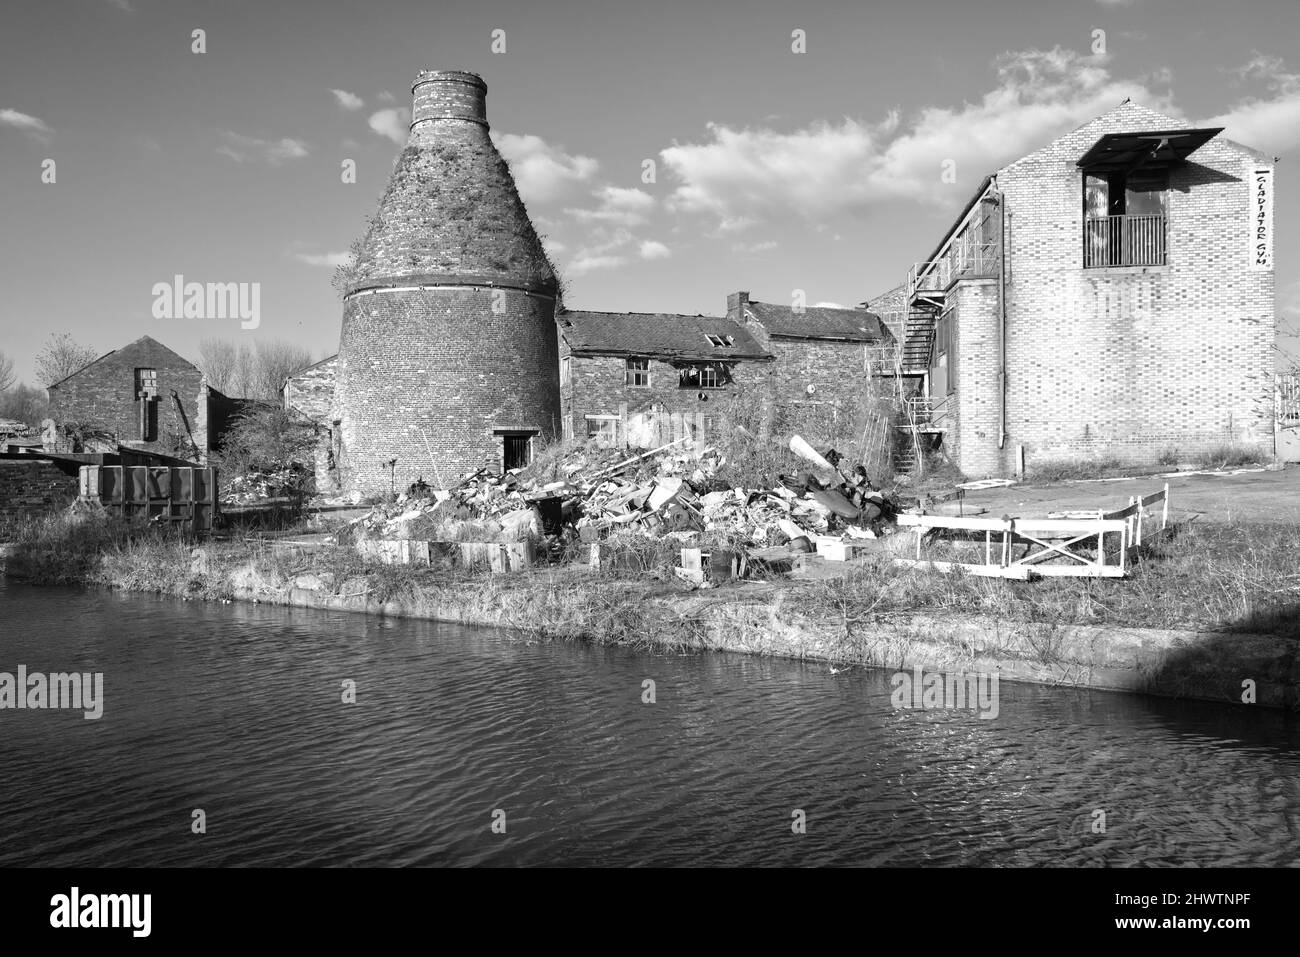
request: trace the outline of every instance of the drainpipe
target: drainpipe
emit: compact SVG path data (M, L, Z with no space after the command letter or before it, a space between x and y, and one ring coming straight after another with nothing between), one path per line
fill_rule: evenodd
M1009 230L1009 214L1004 203L1004 195L996 191L996 181L995 192L1001 212L1000 223L998 337L999 361L998 382L999 400L999 434L998 449L1004 449L1007 437L1006 412L1006 276L1007 234Z

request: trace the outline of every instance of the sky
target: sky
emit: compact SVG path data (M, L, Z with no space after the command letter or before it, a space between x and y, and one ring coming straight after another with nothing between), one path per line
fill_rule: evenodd
M103 353L147 334L194 360L200 338L294 341L321 358L337 350L341 308L331 275L374 210L406 133L412 80L421 69L467 69L484 76L493 138L512 166L522 195L566 281L568 308L723 314L727 292L746 289L754 299L853 305L902 282L911 263L927 255L985 175L1129 98L1187 121L1226 126L1225 135L1279 157L1276 217L1277 303L1284 350L1300 356L1300 240L1292 229L1300 203L1289 173L1300 144L1300 8L1294 0L1023 0L777 3L772 0L525 0L463 3L405 0L6 0L0 34L0 341L22 381L36 385L34 358L48 334L64 332ZM186 282L259 284L259 320L157 316L155 286L178 275Z

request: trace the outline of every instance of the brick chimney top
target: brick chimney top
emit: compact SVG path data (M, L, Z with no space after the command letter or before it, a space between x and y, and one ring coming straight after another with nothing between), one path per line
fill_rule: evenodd
M411 128L412 133L439 120L455 120L477 123L487 128L486 107L486 84L476 73L454 70L422 70L412 85L413 100Z
M743 324L745 321L745 311L749 302L749 294L746 290L728 294L727 301L727 315L730 320Z

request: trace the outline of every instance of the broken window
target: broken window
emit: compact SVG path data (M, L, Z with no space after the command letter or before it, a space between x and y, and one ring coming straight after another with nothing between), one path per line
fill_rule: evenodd
M617 445L618 437L619 415L585 415L587 435L589 439L595 439L598 445L604 447L611 447Z
M688 389L713 389L722 388L731 383L732 379L730 365L725 363L698 363L679 368L679 388Z
M729 335L725 336L709 334L705 334L705 338L714 348L724 348L734 344L734 337Z
M651 386L651 376L648 358L628 358L625 364L625 384L629 387L645 388Z

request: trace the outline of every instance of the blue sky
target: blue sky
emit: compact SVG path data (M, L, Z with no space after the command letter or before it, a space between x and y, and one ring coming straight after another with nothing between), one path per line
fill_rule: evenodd
M493 135L514 168L523 197L566 277L571 308L720 313L728 291L747 288L755 298L785 302L799 288L810 302L853 304L900 282L912 261L926 255L983 175L1129 97L1182 118L1228 126L1227 135L1278 156L1278 308L1284 325L1300 326L1300 243L1291 231L1300 203L1288 170L1300 144L1300 5L1292 0L1202 0L910 2L896 4L739 2L474 2L247 0L8 0L0 42L0 344L24 380L34 381L33 356L48 333L64 331L103 352L147 333L192 358L201 337L292 339L323 355L336 349L340 312L330 275L378 201L404 133L411 81L421 68L470 69L486 78ZM236 320L154 319L152 287L178 274L188 281L261 283L261 325L244 331ZM341 182L341 163L356 161L356 183ZM206 31L206 53L192 53L194 29ZM805 31L806 53L791 52L794 30ZM40 182L46 159L55 160L56 182ZM946 160L956 162L956 183L940 180ZM504 30L505 52L493 53L493 30ZM655 182L642 181L647 159L655 163ZM1104 31L1105 53L1095 53L1096 30Z

